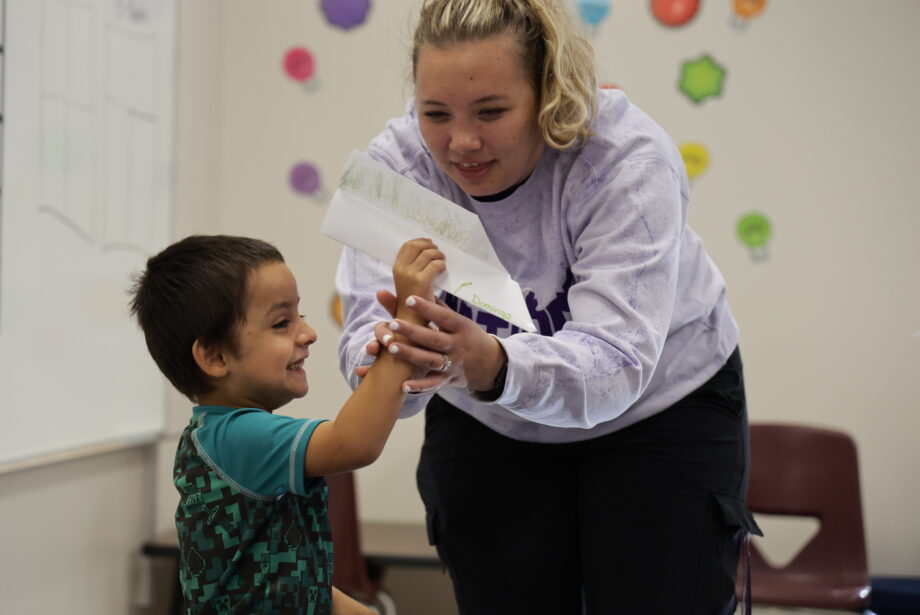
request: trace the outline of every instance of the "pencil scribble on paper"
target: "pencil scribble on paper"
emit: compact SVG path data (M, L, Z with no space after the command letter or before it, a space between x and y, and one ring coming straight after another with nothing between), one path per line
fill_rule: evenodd
M467 248L474 231L471 225L452 212L433 207L418 194L413 194L412 183L402 181L402 177L396 174L388 176L370 167L359 164L351 164L344 171L340 181L340 188L345 191L364 195L369 198L377 205L386 205L400 216L413 222L437 236L442 237L460 248Z

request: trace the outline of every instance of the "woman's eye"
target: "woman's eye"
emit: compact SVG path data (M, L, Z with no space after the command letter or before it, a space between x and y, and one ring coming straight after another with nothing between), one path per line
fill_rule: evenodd
M502 115L507 109L501 108L490 108L488 109L483 109L479 114L487 119L496 119Z
M434 121L442 121L448 119L448 113L441 111L428 111L423 114L427 119Z
M278 329L282 329L286 327L291 323L288 319L284 319L272 325L272 328Z

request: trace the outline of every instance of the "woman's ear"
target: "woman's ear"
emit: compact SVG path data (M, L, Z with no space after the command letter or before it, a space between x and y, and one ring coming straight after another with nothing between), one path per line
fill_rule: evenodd
M193 357L196 363L203 372L210 377L216 379L225 376L228 372L228 367L223 352L218 344L207 345L200 337L193 344L192 351Z

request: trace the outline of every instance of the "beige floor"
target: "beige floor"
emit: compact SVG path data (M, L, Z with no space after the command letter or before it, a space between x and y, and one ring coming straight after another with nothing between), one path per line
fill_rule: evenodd
M398 610L397 615L457 615L457 609L453 599L450 580L447 574L434 569L398 568L389 568L386 574L384 585L395 600ZM755 605L753 609L753 615L833 615L845 613L840 611L797 609L782 609L767 607L759 607ZM740 607L735 615L742 615Z
M402 568L392 567L387 569L384 579L384 586L397 605L397 615L457 615L457 609L454 599L449 575L439 569L429 568Z
M384 582L385 587L396 603L398 611L396 615L457 615L457 609L453 597L449 576L439 569L427 568L402 568L394 567L387 570ZM175 572L175 568L165 561L156 560L152 570L154 581L151 593L153 598L148 604L135 610L132 615L167 615L169 611L169 601L172 576ZM753 615L832 615L842 612L792 609L779 609L754 606ZM735 615L742 615L739 609Z
M820 610L802 609L783 609L767 607L759 607L755 606L753 609L753 615L832 615L843 614L854 615L849 611ZM736 613L741 614L740 610Z

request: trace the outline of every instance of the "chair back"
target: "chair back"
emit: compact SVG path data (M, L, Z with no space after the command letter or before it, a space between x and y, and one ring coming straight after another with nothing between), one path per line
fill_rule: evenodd
M752 593L754 603L790 606L862 610L868 605L869 583L856 446L850 435L835 430L788 424L751 423L750 428L750 476L748 503L751 512L776 515L816 517L820 525L818 531L786 565L778 568L767 562L753 540L751 547Z
M354 475L351 471L347 473L325 476L329 491L328 498L328 509L334 548L334 568L333 583L339 590L366 602L374 602L376 590L369 577L366 561L361 546L360 529L358 519Z

